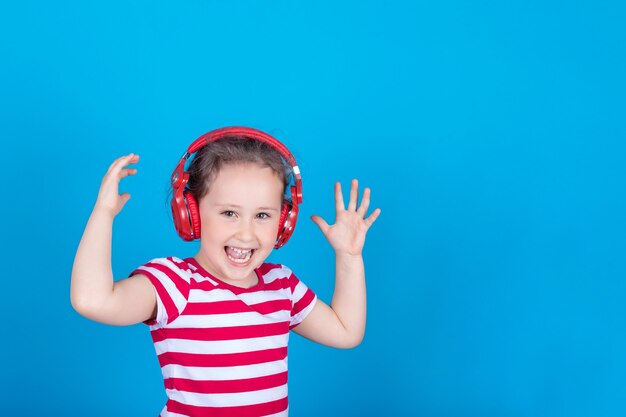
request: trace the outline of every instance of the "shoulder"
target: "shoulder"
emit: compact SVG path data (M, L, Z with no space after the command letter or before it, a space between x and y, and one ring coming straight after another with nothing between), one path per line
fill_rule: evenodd
M196 273L196 268L185 260L174 256L155 258L136 269L132 274L141 274L150 277L168 277L171 279L182 280L189 282L192 275Z
M258 269L262 275L265 283L268 284L274 283L274 286L289 289L291 293L297 293L306 292L307 286L303 283L300 280L290 268L282 264L263 263Z
M189 264L182 259L174 256L167 257L162 257L154 258L147 262L138 268L150 268L163 267L168 269L177 270L182 270L189 269Z
M259 273L263 276L264 280L269 281L276 279L289 279L294 275L292 270L288 267L282 264L268 263L263 263L258 269Z

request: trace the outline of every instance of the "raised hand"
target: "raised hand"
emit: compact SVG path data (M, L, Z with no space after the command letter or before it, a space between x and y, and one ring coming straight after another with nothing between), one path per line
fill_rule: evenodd
M333 225L329 225L326 221L319 216L315 215L311 217L312 221L316 223L336 253L346 254L356 256L361 255L364 244L367 231L380 214L381 210L377 208L366 219L366 215L370 204L370 196L371 192L369 188L365 188L360 205L357 209L358 197L358 182L355 178L351 183L350 197L347 209L345 207L341 186L338 181L335 185L336 220Z
M121 211L123 207L130 198L130 193L125 193L119 194L119 184L122 178L136 174L137 170L133 168L126 168L127 165L139 162L139 156L132 153L115 160L110 166L102 181L98 196L94 210L98 209L102 209L108 212L114 217Z

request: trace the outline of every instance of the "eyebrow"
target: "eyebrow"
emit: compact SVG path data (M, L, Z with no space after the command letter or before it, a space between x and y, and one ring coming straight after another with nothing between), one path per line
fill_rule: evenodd
M215 206L219 208L224 208L222 207L240 209L243 207L235 204L216 204ZM256 210L273 211L278 211L280 210L274 207L257 207Z

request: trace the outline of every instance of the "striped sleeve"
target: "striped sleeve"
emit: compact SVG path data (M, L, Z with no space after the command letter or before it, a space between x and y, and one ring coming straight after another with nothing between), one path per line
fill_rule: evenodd
M290 329L292 329L302 322L312 310L317 299L316 294L301 281L291 272L289 276L289 283L291 291L292 303L290 325Z
M133 271L131 275L141 274L146 276L154 286L157 300L157 314L155 319L144 323L148 325L153 325L157 324L164 325L173 322L182 312L186 306L189 297L190 283L190 274L183 261L174 257L154 259Z

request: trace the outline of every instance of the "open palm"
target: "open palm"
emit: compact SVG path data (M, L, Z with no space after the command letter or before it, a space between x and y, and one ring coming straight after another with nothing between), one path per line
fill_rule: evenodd
M334 224L330 225L322 218L314 214L311 218L318 226L335 251L352 255L361 255L365 240L366 235L368 230L380 214L381 210L377 208L367 217L365 217L369 208L371 192L369 188L365 188L360 205L357 209L358 197L358 181L354 178L351 185L348 207L346 209L340 183L335 183L335 193L336 219Z

